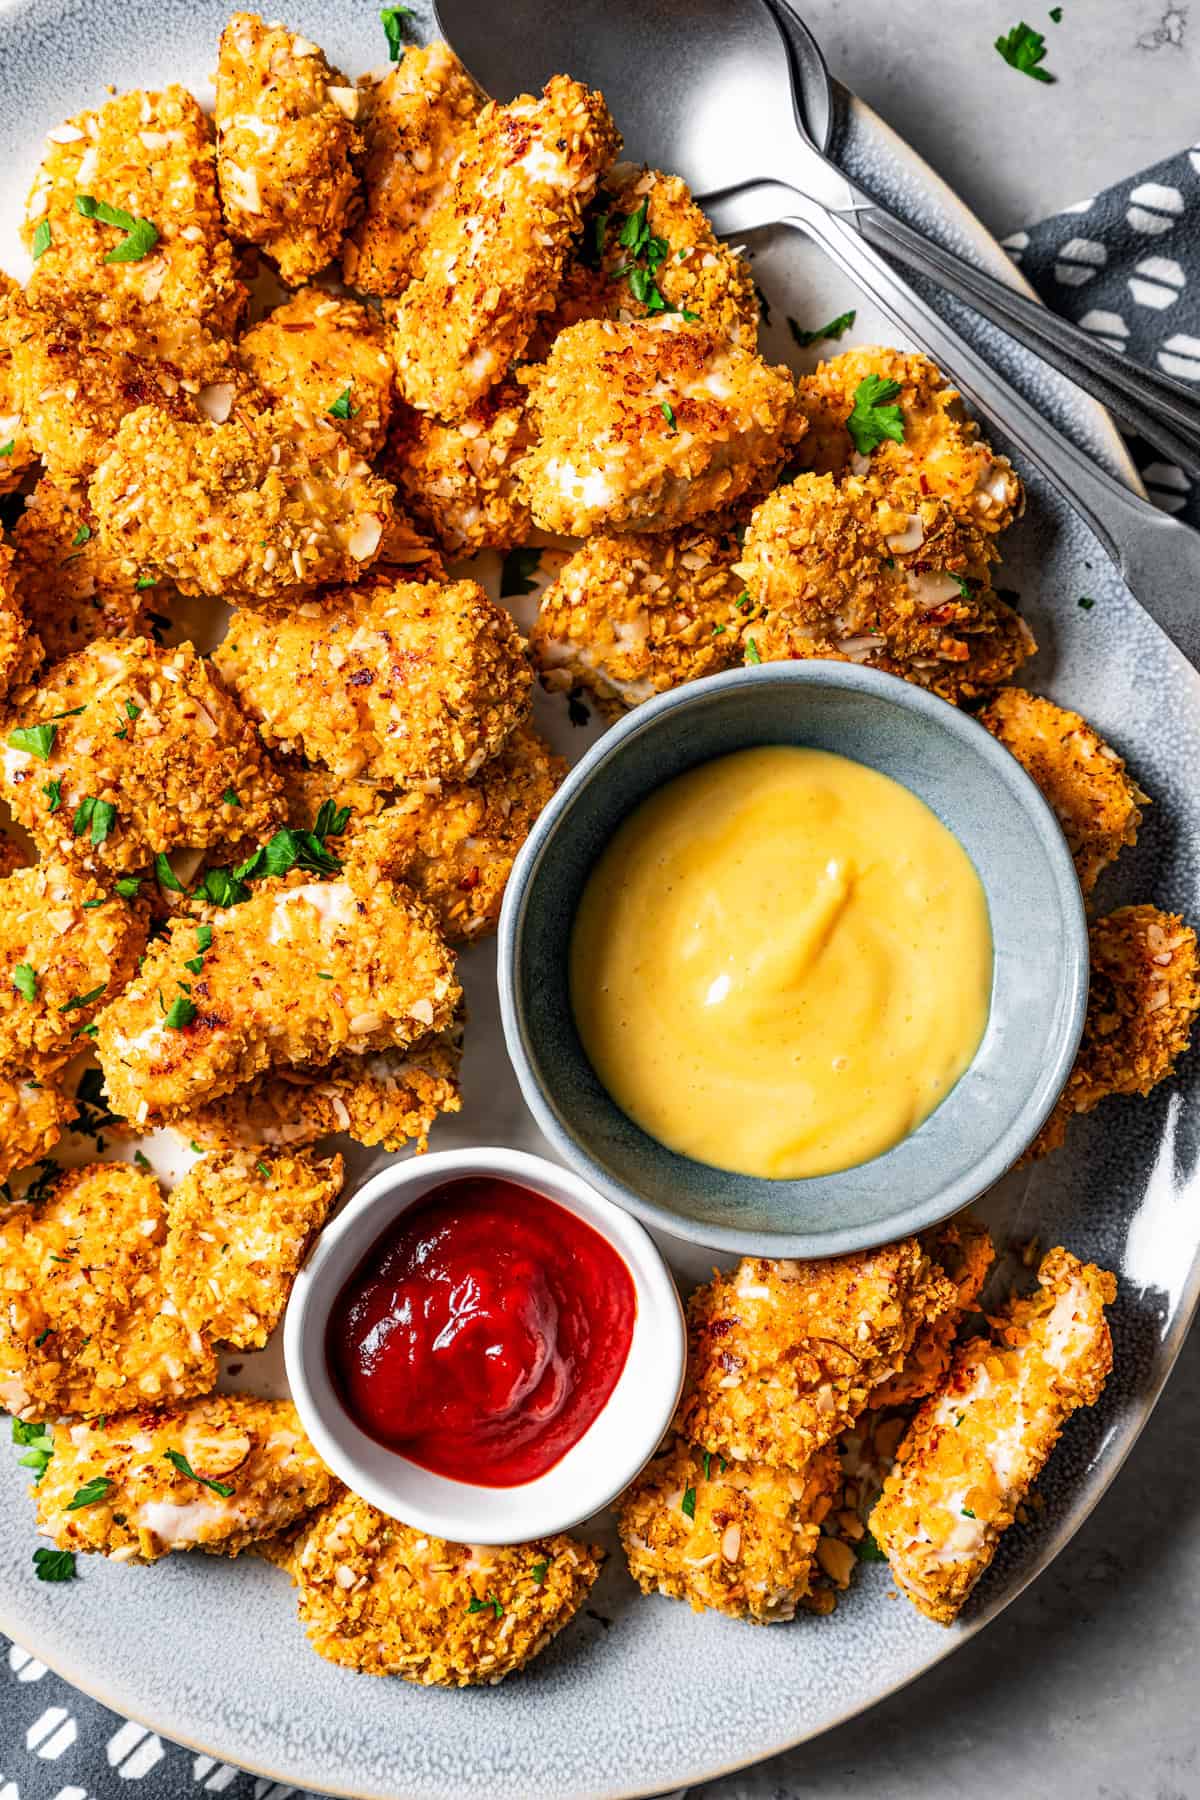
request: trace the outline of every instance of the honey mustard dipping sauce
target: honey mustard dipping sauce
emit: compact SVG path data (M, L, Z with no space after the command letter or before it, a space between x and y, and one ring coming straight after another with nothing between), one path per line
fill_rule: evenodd
M975 869L959 842L915 795L888 776L834 753L770 745L718 757L664 784L622 822L588 878L574 924L570 952L570 997L583 1046L603 1086L627 1115L665 1146L703 1162L750 1176L791 1179L847 1169L881 1154L909 1134L938 1105L970 1063L986 1027L992 971L992 946L986 898Z

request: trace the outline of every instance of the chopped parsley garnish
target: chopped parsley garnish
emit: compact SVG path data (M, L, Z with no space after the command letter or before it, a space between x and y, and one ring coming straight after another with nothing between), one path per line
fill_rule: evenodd
M97 1150L104 1148L99 1134L119 1122L119 1116L109 1108L104 1091L104 1076L99 1068L89 1068L81 1075L75 1097L78 1110L74 1128L78 1133L96 1138Z
M670 403L664 399L660 404L661 410L669 428L672 433L678 432L675 413Z
M1094 607L1095 603L1094 599L1088 596L1081 596L1077 603L1080 608L1086 611L1090 610Z
M963 1507L961 1510L964 1517L974 1520L976 1519L976 1514L970 1508Z
M723 635L726 631L726 625L718 623L712 626L712 635Z
M38 224L33 234L31 250L32 258L36 263L50 246L52 240L50 223L48 219L42 219Z
M90 841L93 847L100 847L110 835L117 817L115 804L86 795L77 808L73 821L73 835L77 838L90 829Z
M32 965L25 961L16 965L12 974L12 985L26 1001L32 1003L36 996L38 976Z
M235 872L225 868L214 868L205 872L198 891L211 903L222 908L228 908L241 903L249 897L249 888L235 876Z
M48 762L57 736L57 725L49 722L28 727L16 727L6 739L9 746L31 755L44 762Z
M141 591L156 586L157 582L157 577L142 574L135 582L135 590ZM169 627L171 621L163 619L161 615L147 614L148 618L161 630Z
M870 1532L866 1532L863 1538L856 1547L856 1555L859 1560L865 1562L883 1562L887 1559Z
M859 454L868 455L886 439L903 443L905 431L903 415L899 406L893 403L901 391L900 384L871 372L856 388L853 399L853 408L845 423Z
M545 1582L548 1571L548 1562L544 1561L533 1564L530 1572L532 1577L536 1584L540 1586Z
M240 807L242 803L238 794L231 786L224 791L222 798L222 804L235 807Z
M137 898L140 892L140 878L132 877L125 877L117 880L115 884L115 892L121 898L127 900Z
M141 708L136 705L132 700L126 700L124 704L124 709L126 717L131 721L135 720L140 716Z
M211 925L203 924L196 927L197 945L198 949L201 953L206 952L211 947L213 939L213 930Z
M350 398L351 394L352 384L348 384L335 400L328 410L328 416L339 421L349 421L359 409L352 407Z
M492 1609L497 1620L503 1617L504 1610L498 1598L494 1595L490 1595L486 1599L472 1598L468 1604L468 1612L474 1614Z
M203 1485L224 1498L232 1496L235 1491L234 1486L197 1475L184 1455L176 1450L167 1450L164 1454L166 1458L180 1474Z
M533 579L541 561L541 551L534 547L513 549L504 556L501 573L500 598L521 597L535 591L536 584Z
M45 1343L54 1333L53 1328L45 1328L34 1340L34 1348L41 1348Z
M771 324L771 309L768 299L761 287L755 282L754 290L760 309L763 321L768 328Z
M690 1486L685 1491L681 1503L681 1510L686 1517L694 1519L696 1500L696 1489Z
M182 1030L193 1022L197 1013L197 1009L193 1002L184 996L177 996L173 1001L165 1016L165 1026L170 1029Z
M333 800L325 800L318 811L313 830L316 837L323 840L331 836L339 836L343 834L349 822L352 809L347 805L339 808Z
M392 6L381 10L380 16L388 46L390 61L395 62L400 60L404 49L401 20L411 16L411 9L405 6Z
M257 1171L266 1179L271 1179L271 1172L267 1164L260 1159L258 1159L255 1166Z
M66 1013L83 1009L97 999L104 993L107 986L107 981L85 994L74 996L62 1004L59 1008L59 1012Z
M91 527L85 523L80 525L72 541L72 547L77 548L85 544L90 540L92 533Z
M614 281L625 280L634 298L652 314L678 312L682 310L667 301L658 286L656 276L669 251L669 245L666 239L651 232L648 222L648 197L644 197L636 211L626 217L618 235L618 245L629 253L627 260L611 271L610 279ZM693 323L699 316L684 309L683 317Z
M183 894L185 890L172 868L165 852L160 851L155 856L155 872L157 880L160 886L169 891Z
M108 252L104 259L106 263L127 263L142 260L153 250L160 237L155 225L148 220L136 217L123 209L114 207L89 195L75 194L76 208L83 216L119 230L124 234L121 242Z
M62 1550L39 1547L33 1553L33 1561L38 1579L50 1582L61 1582L74 1579L76 1575L75 1553L69 1550Z
M1053 83L1056 78L1041 66L1047 53L1044 36L1022 20L1006 34L996 38L994 47L1009 66L1043 83Z
M787 321L791 336L798 346L806 348L818 342L829 340L839 340L853 325L856 318L856 310L849 310L833 319L823 326L812 331L803 329L794 318L789 315Z
M15 438L10 438L7 442L0 446L0 458L5 458L10 457L14 454L15 448Z
M149 1172L152 1166L148 1158L138 1149L134 1154L134 1161L135 1165L145 1171Z
M747 637L746 642L746 650L745 659L748 664L759 665L763 662L754 637Z
M705 1450L701 1452L703 1473L705 1480L710 1479L711 1457L711 1453Z
M18 1465L33 1470L35 1484L40 1481L53 1455L53 1440L51 1428L45 1424L25 1422L14 1418L12 1422L12 1443L25 1449L25 1454L18 1459Z
M66 1510L79 1510L96 1504L105 1498L114 1484L110 1477L98 1476L90 1479L76 1491L73 1497L67 1504Z

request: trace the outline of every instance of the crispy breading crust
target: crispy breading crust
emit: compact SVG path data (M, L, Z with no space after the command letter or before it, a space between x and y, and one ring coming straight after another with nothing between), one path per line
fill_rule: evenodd
M401 786L470 778L498 751L529 710L533 678L514 622L474 581L460 581L443 586L377 578L358 587L324 594L321 602L286 614L235 612L213 660L270 745L320 763L345 777L366 773Z
M348 1492L318 1514L299 1541L287 1565L299 1589L299 1615L314 1649L328 1660L366 1673L401 1676L414 1683L455 1687L495 1684L536 1656L580 1609L599 1573L604 1552L562 1534L514 1547L465 1546L427 1535L383 1515Z
M167 1224L164 1199L155 1176L125 1163L100 1163L59 1173L44 1201L17 1204L0 1215L0 1405L26 1418L52 1418L62 1413L96 1415L143 1405L159 1405L212 1390L217 1364L208 1340L182 1321L163 1293L160 1265Z
M138 1129L189 1113L272 1067L323 1064L340 1055L407 1047L454 1022L461 998L452 955L437 932L432 916L406 889L386 881L368 884L352 869L328 882L307 881L302 872L260 884L244 904L212 914L212 939L199 974L187 967L198 953L195 922L179 918L151 945L138 975L99 1018L96 1045L112 1105ZM196 1015L179 1028L167 1024L163 1009L187 994Z
M117 994L130 978L147 939L148 921L146 905L112 897L106 886L73 867L45 862L17 870L0 880L0 1069L21 1074L27 1072L32 1061L64 1059L77 1049L80 1030L92 1021L105 999ZM15 972L22 964L33 970L36 984L32 1001L15 986Z
M665 531L731 505L769 485L806 426L796 404L794 378L784 366L772 367L716 330L671 315L627 323L586 319L559 334L544 364L519 371L529 393L535 443L520 463L520 476L535 522L545 530L585 537L599 531Z
M51 664L78 651L98 639L135 637L144 629L143 610L149 598L162 605L161 596L139 588L120 562L103 548L84 485L62 484L45 474L29 497L13 531L14 573L32 627L44 645L47 659Z
M341 1156L322 1158L282 1152L232 1149L201 1157L173 1190L168 1200L168 1228L162 1259L162 1283L172 1303L190 1328L238 1348L261 1348L281 1318L297 1272L343 1186L344 1165Z
M744 1257L737 1269L696 1290L688 1301L690 1368L676 1428L690 1441L733 1460L802 1472L815 1452L853 1423L881 1382L901 1369L920 1327L956 1306L955 1287L912 1237L874 1251L801 1263Z
M1007 458L993 451L980 435L978 425L965 412L960 395L926 356L878 346L855 348L823 362L800 382L801 403L811 426L799 457L806 469L839 476L849 468L863 474L861 459L845 426L858 385L870 374L900 385L895 401L903 412L903 442L885 439L870 456L870 471L887 482L896 477L919 480L922 491L943 501L954 519L992 535L1006 529L1024 508L1023 489Z
M0 766L0 791L44 855L76 859L92 870L120 875L146 868L157 852L224 842L235 831L255 839L267 837L284 816L282 785L249 722L189 643L167 649L138 638L95 643L49 669L36 689L23 691L14 702L13 718L25 727L56 720L48 760L7 745ZM101 838L94 817L81 821L77 810L86 799L115 808L109 833ZM52 811L45 790L49 782L58 782L58 803Z
M28 327L28 312L19 285L0 269L0 448L4 453L0 458L0 495L18 488L26 472L37 460L37 453L23 411L23 396L18 396L18 385L13 359L15 349Z
M1147 797L1128 775L1124 761L1079 714L1018 688L1002 688L977 716L982 724L1017 758L1051 805L1066 836L1085 896L1090 893L1103 870L1114 861L1123 846L1135 844Z
M805 474L769 495L752 515L739 568L754 599L767 615L752 633L761 660L817 657L865 663L901 676L955 703L986 693L1006 679L1037 647L1028 626L987 586L987 538L955 521L943 503L900 478L885 484L873 478Z
M527 542L533 521L518 486L517 463L529 446L530 432L523 388L506 379L477 401L460 420L446 422L403 406L397 410L382 468L416 518L430 529L447 556L471 555L485 549L504 551Z
M437 41L427 45L407 47L401 60L380 79L364 76L358 86L360 119L366 151L363 181L365 197L363 212L347 236L343 249L343 277L349 286L377 296L401 295L410 281L428 229L446 195L453 167L482 101L478 88L447 44Z
M29 680L42 659L44 646L39 636L31 629L27 611L19 590L14 546L9 542L0 540L0 699L10 690Z
M59 1071L46 1068L22 1074L0 1073L0 1182L4 1182L13 1172L30 1166L53 1149L63 1131L76 1116L77 1109L73 1098L64 1091Z
M312 287L303 289L247 330L238 343L238 358L272 401L297 409L308 421L330 419L364 459L373 460L384 447L391 410L392 367L384 325L377 313L355 301Z
M988 1228L966 1212L920 1235L922 1246L953 1283L956 1291L956 1305L920 1326L901 1369L873 1391L868 1402L868 1410L907 1405L933 1392L941 1383L950 1364L953 1343L965 1315L974 1307L996 1255Z
M1039 1271L1040 1291L1030 1300L1014 1300L994 1321L998 1342L976 1337L957 1350L945 1385L924 1403L899 1448L897 1462L870 1517L870 1527L900 1589L924 1614L944 1624L951 1623L994 1556L999 1540L1042 1470L1071 1412L1098 1400L1112 1363L1112 1342L1103 1309L1117 1297L1115 1277L1059 1248L1047 1253Z
M290 287L311 279L340 254L342 238L360 206L356 167L364 142L354 122L358 109L357 90L329 63L317 45L281 24L266 25L256 14L234 13L221 35L216 81L217 161L222 207L231 234L266 249Z
M157 93L132 91L113 98L97 111L83 111L52 133L27 203L22 238L31 250L37 228L49 226L49 244L36 260L28 292L34 302L69 289L103 312L115 303L122 313L154 303L172 317L184 315L207 323L218 334L230 335L245 303L246 290L237 277L233 250L224 233L217 194L212 129L195 97L174 84ZM155 225L159 239L148 256L130 263L105 260L123 240L117 230L79 212L75 197L82 192Z
M393 1152L410 1146L419 1154L427 1148L429 1130L439 1115L459 1112L462 1104L459 1074L463 1028L458 1024L407 1051L385 1050L368 1055L342 1056L322 1068L283 1070L263 1075L205 1106L179 1123L180 1133L204 1145L296 1149L342 1131L360 1144Z
M233 1556L262 1539L286 1530L327 1499L336 1484L307 1439L292 1403L230 1393L151 1413L128 1412L95 1424L76 1424L55 1433L54 1454L36 1490L38 1529L62 1549L103 1554L118 1562L153 1562L172 1551L194 1549ZM101 1478L110 1484L98 1500L73 1508L70 1504L82 1487ZM193 1475L182 1472L168 1453L182 1457ZM232 1493L217 1493L213 1481Z
M1104 1099L1117 1095L1145 1095L1173 1073L1179 1057L1187 1050L1200 1002L1196 932L1177 915L1143 904L1121 908L1093 922L1089 929L1090 976L1088 1005L1080 1048L1068 1082L1051 1115L1025 1156L1027 1162L1062 1146L1071 1117L1092 1111Z
M713 1610L761 1624L793 1619L798 1602L808 1593L821 1524L840 1485L840 1467L833 1447L818 1451L806 1469L796 1474L758 1464L733 1462L676 1438L654 1459L616 1503L617 1521L630 1572L642 1591L687 1600L695 1612Z
M399 391L412 406L451 420L461 418L523 352L538 316L552 308L570 243L581 227L583 212L621 141L600 95L560 74L548 82L541 97L522 95L506 106L485 105L468 132L448 190L430 222L420 257L418 277L389 308L395 331L394 349Z
M317 583L356 580L377 555L391 503L392 485L375 475L328 419L303 422L286 406L263 412L239 404L224 423L173 418L154 407L139 407L126 415L91 483L89 496L106 548L144 575L164 575L184 593L262 601L287 599Z
M749 609L744 580L732 570L741 554L735 530L706 529L704 523L668 534L592 537L572 556L545 592L528 642L543 685L551 692L586 688L610 716L690 680L716 673L743 661L742 635Z

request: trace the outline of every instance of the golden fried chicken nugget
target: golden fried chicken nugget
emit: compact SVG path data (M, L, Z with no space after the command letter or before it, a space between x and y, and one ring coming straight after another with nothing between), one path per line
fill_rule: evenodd
M47 861L18 869L0 880L0 1069L23 1074L36 1062L64 1059L78 1049L78 1034L90 1023L102 1004L125 987L147 942L147 907L135 899L123 899L76 867Z
M443 585L377 578L366 584L325 594L320 603L287 613L235 612L214 658L218 671L259 726L266 744L321 764L346 777L364 773L397 785L469 779L499 750L530 708L532 676L515 623L473 580Z
M29 497L13 531L14 575L31 627L44 646L47 661L53 664L99 639L137 637L146 629L144 611L148 598L161 599L139 585L123 565L104 548L84 485L59 482L45 474Z
M0 269L0 494L8 493L19 486L25 474L37 461L37 454L24 413L24 396L19 393L14 361L15 349L28 328L28 313L21 290L15 281Z
M901 1369L881 1383L870 1395L867 1410L908 1405L934 1391L942 1382L950 1363L953 1343L965 1315L973 1309L995 1258L995 1249L988 1228L966 1212L920 1235L922 1246L952 1282L956 1291L955 1305L919 1326Z
M631 1573L643 1592L687 1600L695 1612L713 1610L761 1624L791 1619L809 1588L821 1526L841 1481L837 1454L831 1447L818 1451L804 1471L793 1473L756 1463L734 1462L676 1438L648 1465L616 1504L618 1526Z
M36 305L70 290L103 312L115 303L122 315L146 306L204 322L218 335L230 335L245 303L246 290L237 277L234 254L221 222L211 125L193 95L174 84L159 92L131 91L112 98L98 110L86 110L53 131L27 203L22 235L36 262L27 293Z
M215 1395L154 1412L128 1412L91 1423L76 1423L55 1431L53 1457L36 1490L38 1530L61 1549L103 1554L118 1562L150 1563L171 1552L192 1549L233 1556L260 1540L290 1528L327 1500L336 1483L308 1441L292 1403L240 1394Z
M52 1418L64 1413L88 1416L162 1404L210 1391L217 1377L216 1361L207 1337L184 1323L162 1289L161 1261L167 1221L164 1198L155 1176L126 1163L95 1163L51 1176L40 1198L15 1204L0 1215L0 1405L25 1418Z
M366 151L363 178L365 201L361 216L351 229L343 247L343 277L350 287L377 296L401 295L413 275L428 229L447 193L454 165L482 102L480 92L449 46L440 40L427 45L407 47L400 61L379 78L364 76L358 84L359 115Z
M357 580L379 551L392 496L391 485L375 475L328 419L303 422L286 406L263 412L239 405L225 421L177 419L149 405L127 413L88 490L105 548L140 572L172 580L182 593L268 602L287 599L318 583Z
M416 278L389 310L395 330L394 351L399 391L412 406L450 420L460 419L523 352L539 315L552 308L569 248L602 173L620 144L602 97L569 77L557 74L538 97L522 95L507 105L485 105L469 129L448 189L429 223Z
M901 1369L920 1327L956 1306L956 1288L913 1237L872 1251L802 1263L744 1257L737 1269L694 1291L689 1302L690 1367L677 1428L688 1440L735 1461L763 1463L800 1474L816 1451L853 1423L881 1382Z
M517 467L531 440L523 387L506 379L473 404L462 417L450 423L405 407L397 411L382 468L415 518L432 532L447 556L466 556L487 549L503 552L525 543L532 530L532 517L519 488Z
M743 661L742 633L752 608L743 579L733 569L742 556L736 531L702 523L667 533L592 537L567 561L545 592L528 641L543 687L552 692L586 688L610 716L688 681L719 672Z
M766 497L751 516L739 569L763 618L746 637L748 655L764 660L827 658L863 663L899 675L955 703L984 694L1006 681L1037 646L1019 615L997 597L987 582L986 538L956 522L943 503L898 478L884 490L857 477L804 474Z
M312 41L280 23L265 24L257 14L234 13L221 35L216 81L217 162L222 208L232 235L262 247L276 262L284 282L293 287L311 279L340 254L342 239L360 204L356 163L364 147L357 125L358 93Z
M294 1065L321 1066L341 1055L407 1047L453 1023L462 997L451 955L430 914L406 889L386 881L368 884L353 869L327 881L312 881L299 870L281 880L264 881L244 903L214 913L203 949L194 920L179 918L151 945L138 976L99 1016L96 1046L112 1105L138 1129L191 1112L268 1069ZM199 954L203 960L199 973L190 966Z
M438 1116L461 1111L460 1068L463 1030L458 1024L405 1050L385 1050L363 1055L343 1055L321 1068L285 1069L262 1075L192 1113L177 1126L181 1133L203 1145L296 1149L342 1132L358 1143L394 1152L410 1146L419 1154L427 1148L429 1131Z
M192 1166L170 1195L162 1267L164 1288L183 1320L194 1329L240 1349L261 1348L281 1318L297 1272L341 1189L345 1167L340 1156L320 1158L287 1152L231 1149L204 1156Z
M918 481L922 492L942 501L953 518L990 535L1003 531L1023 509L1023 489L1008 459L993 451L963 408L961 396L924 354L875 346L854 348L821 364L800 382L801 401L811 427L799 457L806 468L819 473L869 472L886 484L896 477ZM897 387L886 403L900 408L902 439L885 438L866 459L860 455L846 426L859 386L871 376Z
M318 1513L297 1544L287 1565L299 1590L299 1616L315 1650L328 1660L362 1672L397 1676L426 1686L494 1685L535 1657L581 1608L599 1573L604 1552L563 1534L512 1547L465 1546L434 1537L387 1517L347 1492Z
M806 425L796 406L794 378L784 366L772 367L719 331L669 315L627 323L593 320L573 325L557 337L544 364L519 372L529 392L535 443L519 464L521 478L535 523L546 530L585 537L600 531L665 531L731 505L770 484Z
M14 1172L30 1166L48 1155L77 1113L74 1099L65 1092L60 1071L47 1067L36 1073L0 1073L0 1184Z
M44 647L41 639L31 627L27 609L20 591L15 549L11 542L0 539L0 698L29 680L43 658Z
M221 844L234 832L256 840L267 837L284 816L283 788L250 723L190 643L164 649L145 638L94 643L46 671L38 688L22 691L15 711L29 749L14 747L11 734L0 767L0 792L45 856L74 857L92 870L123 876L145 868L160 851Z
M1027 1162L1062 1146L1071 1117L1091 1111L1112 1095L1145 1095L1174 1072L1177 1061L1189 1047L1193 1023L1200 1008L1200 989L1196 932L1177 915L1145 904L1123 907L1093 922L1089 929L1090 975L1088 1005L1080 1048L1068 1082L1048 1120L1024 1157Z
M319 288L304 288L249 329L238 343L238 357L272 401L295 408L313 420L331 419L363 459L374 459L384 446L391 409L392 368L385 327L377 313L355 301L330 294Z
M870 1527L899 1587L923 1614L949 1625L992 1560L1001 1537L1043 1469L1071 1412L1097 1402L1112 1364L1112 1342L1103 1309L1117 1297L1115 1277L1059 1248L1049 1251L1039 1270L1040 1289L1030 1300L1014 1299L994 1321L998 1342L975 1338L956 1351L946 1383L924 1403L899 1447L896 1464L871 1515Z
M1147 797L1127 773L1124 761L1079 714L1016 687L1001 688L978 715L980 721L1017 758L1053 808L1068 842L1084 894L1089 895L1102 871L1115 860L1123 846L1135 844Z

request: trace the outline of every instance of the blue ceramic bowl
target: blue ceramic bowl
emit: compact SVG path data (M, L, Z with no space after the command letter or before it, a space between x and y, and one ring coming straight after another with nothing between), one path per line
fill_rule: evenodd
M500 999L507 1045L527 1103L550 1143L587 1180L650 1225L709 1247L745 1253L810 1257L870 1246L934 1224L976 1198L1012 1165L1043 1123L1068 1076L1082 1029L1088 981L1087 925L1073 864L1056 818L1015 759L969 716L900 679L849 663L802 661L738 670L667 693L624 717L580 762L541 817L518 859L507 890L500 929ZM568 992L568 950L573 919L587 875L617 826L653 789L698 764L736 749L793 743L837 752L888 774L917 794L962 843L982 880L990 910L994 964L989 1020L980 1049L955 1087L915 1132L878 1158L838 1173L788 1181L740 1176L688 1159L651 1138L615 1105L593 1071L576 1032Z

